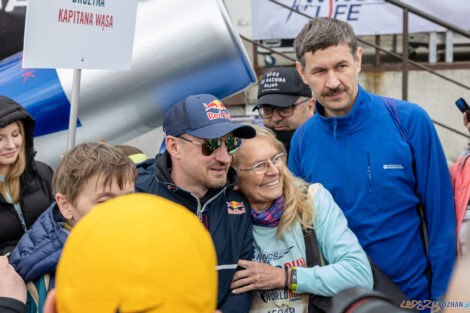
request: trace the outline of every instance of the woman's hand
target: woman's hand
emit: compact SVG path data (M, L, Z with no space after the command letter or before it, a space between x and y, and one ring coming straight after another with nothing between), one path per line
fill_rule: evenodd
M235 272L230 288L234 290L231 291L236 294L254 290L267 290L280 288L284 288L285 282L285 269L276 267L267 264L253 261L239 260L238 265L245 269Z

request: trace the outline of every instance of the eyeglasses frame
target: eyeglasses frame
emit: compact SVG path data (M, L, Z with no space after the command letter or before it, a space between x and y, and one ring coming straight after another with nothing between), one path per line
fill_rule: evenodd
M238 169L238 171L254 171L252 172L256 175L264 175L269 169L269 164L271 164L276 167L278 167L273 160L278 159L283 156L286 156L287 154L283 152L276 154L272 159L259 162L254 165L250 168L244 169ZM263 163L267 163L268 165L265 169L267 170L262 173L257 173L255 170L255 168L261 164Z
M275 109L280 117L286 118L291 117L294 113L296 106L307 102L311 100L311 98L307 98L307 99L297 102L292 105L288 107L284 108L279 107L270 105L269 106L273 108L273 114ZM258 114L259 114L261 118L266 119L271 119L273 115L272 113L269 117L265 117L261 112L261 110L264 106L268 106L266 105L262 105L262 106L255 108L258 110ZM288 115L283 115L281 114L281 110L286 109L288 108L292 108L292 112Z

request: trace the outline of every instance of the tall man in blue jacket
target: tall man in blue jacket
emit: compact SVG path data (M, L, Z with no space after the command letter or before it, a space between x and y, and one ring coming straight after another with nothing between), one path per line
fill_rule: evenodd
M250 210L246 201L238 191L234 190L237 180L236 171L230 166L233 154L237 151L243 138L251 138L257 135L253 127L234 123L224 105L212 95L203 94L190 96L174 105L164 117L163 127L166 135L165 139L166 151L138 165L138 178L136 182L136 191L155 194L171 200L184 206L197 215L212 237L216 249L218 264L218 289L217 306L223 313L238 312L248 312L251 304L251 293L233 294L229 288L239 259L251 260L253 242Z
M362 52L351 26L345 22L327 18L315 18L302 29L295 41L297 68L303 79L311 88L316 99L316 114L298 129L292 139L289 166L292 172L310 182L320 182L330 191L348 219L349 227L354 231L363 247L377 265L382 268L410 299L422 300L429 299L435 300L445 292L456 256L456 225L451 184L445 156L435 129L428 115L419 105L403 101L383 98L365 91L358 83ZM420 232L420 218L416 212L421 200L415 191L419 193L424 209L424 218L428 225L429 250L429 263L426 256ZM425 274L429 264L431 276L430 282Z

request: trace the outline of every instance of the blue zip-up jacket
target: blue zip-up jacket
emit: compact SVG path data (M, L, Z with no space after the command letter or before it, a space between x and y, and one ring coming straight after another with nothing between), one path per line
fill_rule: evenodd
M357 98L350 112L344 117L326 118L321 114L325 111L321 104L316 103L316 114L297 130L292 139L289 160L289 167L293 173L309 182L321 182L330 192L347 217L349 226L354 231L363 247L377 265L385 271L410 299L423 300L429 299L436 300L445 293L456 256L456 225L451 182L445 156L435 129L428 115L419 105L396 100L401 124L414 151L413 155L408 144L404 140L385 105L382 97L366 92L359 86ZM425 207L425 219L428 226L429 248L429 260L432 275L430 295L425 271L428 264L420 234L420 221L416 207L421 201L414 191L416 186ZM416 164L415 174L412 165L413 157Z
M47 210L41 214L30 230L23 235L10 257L10 263L24 280L26 282L32 281L48 273L55 272L64 244L68 236L69 232L62 226L65 220L60 212L56 202L53 202ZM54 285L51 280L52 288Z
M16 247L13 251L10 258L10 263L15 269L25 282L33 282L36 289L37 295L31 295L28 289L27 312L42 312L42 308L48 291L55 287L55 271L61 255L64 244L69 235L69 231L62 227L65 221L55 201L53 202L47 210L42 213L33 225L21 238ZM43 276L50 273L50 279L49 284Z
M144 192L161 196L184 206L197 215L212 237L218 259L218 285L217 308L225 313L238 312L248 312L251 304L252 293L235 294L229 289L239 259L251 260L253 253L253 239L250 210L248 204L241 194L233 189L236 183L237 177L235 170L230 167L228 175L228 183L222 188L210 190L203 199L199 199L191 193L175 185L170 176L171 159L167 151L137 165L139 175L136 181L136 192Z

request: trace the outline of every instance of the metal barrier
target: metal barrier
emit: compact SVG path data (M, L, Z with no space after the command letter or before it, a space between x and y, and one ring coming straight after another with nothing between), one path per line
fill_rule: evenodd
M409 36L408 19L409 12L417 15L453 31L469 38L470 38L470 32L458 27L418 9L397 0L384 0L387 2L403 9L403 40L402 44L403 48L402 67L403 74L402 81L402 96L403 100L407 100L408 96L408 71L409 67L408 50L408 40ZM459 83L457 84L463 87L468 89L470 88Z

